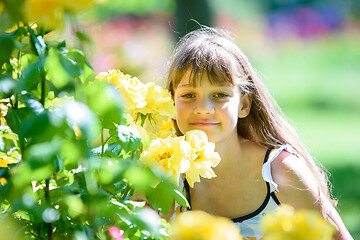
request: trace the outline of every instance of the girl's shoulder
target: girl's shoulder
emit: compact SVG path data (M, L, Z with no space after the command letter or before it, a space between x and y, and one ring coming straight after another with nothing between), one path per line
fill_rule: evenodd
M320 195L319 188L317 181L314 176L311 170L304 159L286 151L282 151L275 159L271 164L271 171L273 179L277 183L279 192L277 195L280 202L289 204L296 208L319 208L319 199Z

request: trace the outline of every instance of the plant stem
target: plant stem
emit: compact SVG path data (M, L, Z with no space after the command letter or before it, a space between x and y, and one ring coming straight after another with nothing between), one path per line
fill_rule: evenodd
M49 204L50 206L50 188L49 190L50 184L50 178L49 178L45 180L45 190L44 188L45 199L48 205ZM47 224L48 235L48 239L51 240L53 239L52 232L53 232L52 229L52 224L50 223Z
M111 138L115 136L115 134L110 135L106 140L105 139L104 145L107 144L107 143Z
M41 97L40 102L44 107L45 109L45 101L46 93L45 95L46 85L45 72L43 68L43 66L40 70L41 78Z
M104 143L103 134L104 128L101 128L101 133L100 131L101 137L101 158L103 156L104 150Z

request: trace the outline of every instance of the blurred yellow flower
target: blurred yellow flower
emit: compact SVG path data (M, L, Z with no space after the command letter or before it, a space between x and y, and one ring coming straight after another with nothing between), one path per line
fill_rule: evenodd
M262 221L262 227L264 231L264 239L269 240L304 240L302 239L311 240L330 240L335 230L333 226L329 223L325 221L321 214L317 211L313 210L295 210L291 207L287 205L281 205L275 212L265 215Z
M142 152L139 160L145 164L152 165L160 169L164 172L168 174L173 179L174 183L178 183L179 178L181 173L185 172L189 169L190 163L189 159L189 155L191 151L191 147L189 143L185 141L183 137L172 137L170 136L164 139L159 138L152 141L148 149Z
M97 3L102 2L98 0L63 0L61 1L66 11L72 13L77 13L87 9L93 6Z
M15 157L7 156L4 152L3 156L0 157L0 167L8 167L9 164L11 164L19 162L19 160Z
M22 10L27 23L36 22L41 26L47 29L53 29L57 27L61 24L63 15L64 14L64 10L61 4L62 0L26 0L22 6Z
M3 99L4 100L0 100L0 125L3 126L7 125L6 122L5 116L6 116L9 106L11 106L11 105L3 101L6 101Z
M0 3L0 15L2 14L4 7L4 5L1 1Z
M216 152L214 152L215 148L215 144L211 142L208 142L208 139L206 133L200 130L193 130L185 133L185 140L191 144L192 150L191 156L190 167L185 174L188 182L192 188L195 182L200 182L200 176L206 178L210 179L211 178L216 177L216 175L212 169L212 168L217 166L221 160L219 154Z
M7 182L8 182L6 178L2 177L0 179L0 184L3 185L7 184Z
M233 223L230 219L222 217L214 216L202 211L195 210L189 211L177 215L173 222L171 224L170 240L224 240L222 239L240 240L242 239L239 228Z
M62 23L63 16L65 12L77 13L93 6L97 3L101 2L101 0L25 0L22 7L22 11L27 22L28 23L35 22L49 30L55 29L57 27Z

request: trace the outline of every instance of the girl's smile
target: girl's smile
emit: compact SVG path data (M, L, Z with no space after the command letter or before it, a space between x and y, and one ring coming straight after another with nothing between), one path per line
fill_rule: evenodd
M174 96L175 104L177 111L177 125L182 133L196 129L205 131L207 133L209 140L216 143L222 140L235 137L237 138L237 132L236 128L239 116L242 111L241 96L240 89L236 86L224 82L210 83L206 73L204 74L195 86L189 83L189 73L184 75L184 76L178 87L176 88Z

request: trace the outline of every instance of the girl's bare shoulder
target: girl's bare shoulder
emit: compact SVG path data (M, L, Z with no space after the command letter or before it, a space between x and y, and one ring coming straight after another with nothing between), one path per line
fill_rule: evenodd
M319 199L320 195L319 188L317 181L313 175L311 170L304 159L293 154L291 154L283 150L279 155L271 164L271 171L274 182L278 184L278 188L279 192L277 195L280 201L280 202L289 204L296 208L319 208Z

